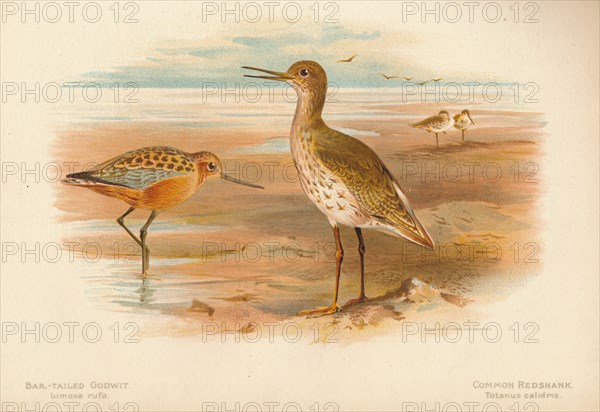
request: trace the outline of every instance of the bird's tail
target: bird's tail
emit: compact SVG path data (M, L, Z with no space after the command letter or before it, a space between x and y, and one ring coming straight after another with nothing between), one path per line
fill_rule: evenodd
M66 175L66 178L61 180L61 183L68 185L92 185L98 183L90 180L88 172L77 172L79 173L74 173Z

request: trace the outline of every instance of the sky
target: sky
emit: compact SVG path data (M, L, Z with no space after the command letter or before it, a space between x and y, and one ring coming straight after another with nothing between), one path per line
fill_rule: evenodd
M330 81L342 87L399 87L401 79L386 80L378 74L408 76L423 80L439 77L435 70L427 69L391 58L385 52L385 45L391 41L390 36L377 29L349 29L339 25L326 25L307 31L295 27L207 39L182 46L175 44L157 46L145 59L116 67L110 70L82 73L82 78L107 83L134 81L141 87L196 88L207 82L243 83L250 81L241 76L247 72L240 67L246 65L281 71L285 71L294 61L306 59L317 61L327 68ZM359 55L350 63L335 63L340 59L347 58L355 54Z
M312 2L299 2L305 14L302 20L293 24L276 16L274 22L222 22L221 16L215 15L204 21L202 5L210 2L168 2L140 2L136 24L115 24L108 8L104 19L94 25L78 20L71 24L16 24L13 20L1 27L3 47L19 44L20 66L2 65L3 77L38 81L95 81L105 84L135 82L139 87L196 88L207 82L227 83L248 82L240 66L252 66L284 71L296 61L307 59L318 61L326 70L330 81L341 87L373 88L402 86L399 79L386 80L377 73L413 77L416 82L442 77L446 82L532 82L530 67L537 66L551 67L553 63L541 46L553 41L552 36L563 38L569 35L571 29L563 19L564 14L577 12L548 2L539 13L539 24L514 23L510 10L511 2L500 2L506 17L495 23L489 23L476 14L473 22L466 21L466 9L460 22L423 20L419 13L404 20L402 7L408 2L321 2L320 21L315 21L310 11ZM324 22L325 13L324 4L337 4L336 22ZM48 57L42 79L38 70L40 49L48 52ZM354 54L359 54L352 63L335 63ZM569 50L557 50L557 58L568 58ZM588 17L582 10L574 19L584 20ZM527 60L523 59L523 49L527 50Z

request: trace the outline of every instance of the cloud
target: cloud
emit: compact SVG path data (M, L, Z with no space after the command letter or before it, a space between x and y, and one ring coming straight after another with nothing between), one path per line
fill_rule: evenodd
M156 48L154 53L135 63L117 67L109 71L84 73L83 77L89 81L97 81L106 85L118 82L136 82L140 87L163 88L199 88L207 82L226 83L245 83L241 66L248 65L276 70L285 70L296 61L307 59L318 61L327 69L329 80L341 87L400 87L400 80L384 80L377 72L426 79L437 76L443 77L440 73L419 67L410 56L412 50L421 45L415 36L401 33L383 33L377 30L352 29L338 25L321 26L304 26L301 31L298 27L273 29L259 34L253 32L221 37L215 35L197 42L173 43ZM359 56L350 63L335 63L340 60L355 54Z

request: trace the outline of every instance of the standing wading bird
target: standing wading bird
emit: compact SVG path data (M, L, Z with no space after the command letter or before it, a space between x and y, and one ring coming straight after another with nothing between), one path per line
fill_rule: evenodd
M417 123L411 124L411 126L417 128L425 130L428 132L434 132L436 137L436 146L439 148L438 133L442 132L445 133L445 131L453 127L454 123L454 119L450 117L450 115L448 111L443 110L437 115L429 117Z
M465 131L470 127L475 124L470 115L469 110L465 109L461 113L454 116L454 128L461 130L462 134L462 141L465 142Z
M321 117L327 91L327 76L325 70L315 61L300 61L295 63L285 73L250 67L243 68L258 71L271 75L245 75L249 77L287 82L296 90L298 97L296 109L290 132L290 145L303 190L309 198L329 220L336 243L336 281L333 302L330 306L301 312L298 314L313 316L332 314L341 309L337 305L341 268L344 254L338 225L354 226L359 242L361 281L359 297L348 302L350 304L366 302L365 289L364 258L365 248L362 233L362 228L372 228L406 239L430 249L434 248L433 241L418 219L396 180L374 151L359 140L328 127Z
M84 187L107 196L121 199L131 206L117 221L142 249L142 275L146 276L149 266L149 250L146 244L146 236L148 228L159 212L173 207L184 201L197 191L208 178L219 176L226 180L256 188L262 187L236 179L222 173L222 164L217 156L209 152L187 153L175 148L164 146L142 148L127 152L102 163L92 170L67 175L62 182L68 185ZM152 210L149 218L141 229L139 239L125 224L123 219L137 208Z
M358 56L358 54L356 54L346 59L342 59L337 61L337 63L343 62L345 63L352 62L354 58Z

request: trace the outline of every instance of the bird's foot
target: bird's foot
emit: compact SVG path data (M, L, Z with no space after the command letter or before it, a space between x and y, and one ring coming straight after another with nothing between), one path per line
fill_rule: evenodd
M305 316L309 318L324 316L334 314L341 311L341 309L336 303L328 307L322 307L309 310L305 310L298 313L297 316Z
M353 299L349 300L344 306L345 307L353 306L354 305L364 303L369 299L365 296L360 296L360 297Z

